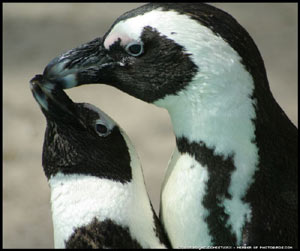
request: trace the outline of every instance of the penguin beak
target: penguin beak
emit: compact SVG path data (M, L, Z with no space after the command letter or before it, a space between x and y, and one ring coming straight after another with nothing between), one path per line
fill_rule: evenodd
M68 124L70 123L84 125L79 119L76 112L75 105L72 100L68 97L64 91L51 83L44 79L42 75L36 75L30 82L30 87L34 97L41 109L47 120L47 121L51 121L57 123L61 121Z
M43 74L43 78L48 81L48 84L58 86L59 88L66 89L85 84L100 83L100 82L108 84L112 81L110 72L115 66L120 64L116 62L108 55L106 50L103 45L103 39L99 37L78 47L66 52L52 60L46 67Z

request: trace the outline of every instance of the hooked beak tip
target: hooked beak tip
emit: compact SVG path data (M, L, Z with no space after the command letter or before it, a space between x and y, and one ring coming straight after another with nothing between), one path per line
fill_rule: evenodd
M119 63L114 61L107 53L105 49L102 44L102 38L97 38L76 48L72 49L57 57L50 61L43 72L43 76L46 83L49 82L53 86L63 89L67 89L86 84L99 83L102 81L110 81L111 79L107 80L108 76L106 69L112 68L121 63Z
M30 80L30 84L31 86L35 84L35 83L39 83L42 82L43 78L43 75L39 74L36 74L38 75L34 75L36 76L34 77Z

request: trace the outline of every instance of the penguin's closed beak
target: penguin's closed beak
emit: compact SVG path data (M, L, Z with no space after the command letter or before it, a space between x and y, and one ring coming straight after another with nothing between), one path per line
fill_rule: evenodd
M43 77L50 85L54 85L59 88L66 89L85 84L101 83L100 82L109 84L112 81L110 71L117 63L107 54L107 50L103 47L102 38L99 37L89 42L70 50L55 58L47 65L43 73Z
M67 123L77 124L81 126L85 124L80 121L77 115L74 103L61 88L59 88L53 84L44 79L42 75L36 75L30 82L30 87L33 95L40 107L48 122L53 122L58 123L61 121Z

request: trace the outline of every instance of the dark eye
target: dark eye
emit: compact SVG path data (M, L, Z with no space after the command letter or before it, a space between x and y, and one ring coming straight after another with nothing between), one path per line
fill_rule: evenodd
M129 54L133 56L138 56L142 54L143 52L143 44L144 43L135 41L130 43L125 47L127 48L125 48L128 53Z
M103 124L98 122L95 127L96 131L97 132L99 136L107 136L110 132L110 130Z

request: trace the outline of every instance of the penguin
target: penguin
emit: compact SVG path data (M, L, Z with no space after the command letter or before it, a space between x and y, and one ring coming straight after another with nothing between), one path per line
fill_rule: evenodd
M176 147L168 165L161 192L160 217L173 247L242 246L281 246L298 247L298 131L275 100L271 92L263 59L254 41L245 29L229 14L208 4L198 3L150 3L125 13L118 18L104 35L54 58L46 67L42 75L54 85L65 89L87 84L100 83L113 86L128 94L144 101L166 109L170 116L176 140Z
M47 121L47 126L44 140L42 160L43 168L51 190L51 201L55 248L164 248L169 247L169 243L149 200L144 181L141 165L136 152L130 140L124 131L105 113L93 105L86 103L75 103L66 95L62 89L49 88L41 75L37 75L31 81L31 90Z

